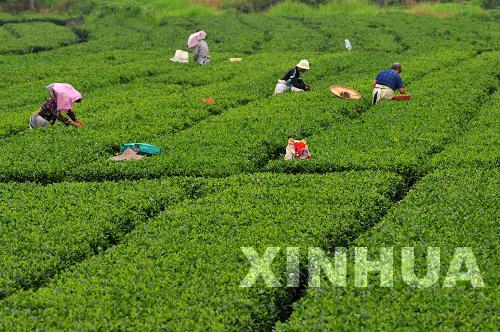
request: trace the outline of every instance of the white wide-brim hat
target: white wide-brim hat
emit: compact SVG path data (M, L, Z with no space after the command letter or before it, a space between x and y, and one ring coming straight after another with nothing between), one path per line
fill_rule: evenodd
M309 70L310 69L309 62L308 60L302 59L304 60L300 60L300 62L295 66L301 69Z
M170 60L174 62L179 62L186 63L188 62L189 54L188 52L181 50L176 50L175 55L172 59L171 57Z

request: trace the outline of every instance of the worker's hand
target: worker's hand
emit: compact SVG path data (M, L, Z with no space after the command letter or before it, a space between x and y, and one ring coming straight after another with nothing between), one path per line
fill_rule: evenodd
M308 85L305 86L305 91L311 91L311 87Z
M83 126L86 124L82 121L79 120L75 122L78 123L82 126Z
M70 124L73 126L77 127L81 127L84 125L80 122L71 121Z

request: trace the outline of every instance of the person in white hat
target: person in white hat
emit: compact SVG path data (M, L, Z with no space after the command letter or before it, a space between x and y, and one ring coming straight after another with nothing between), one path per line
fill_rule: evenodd
M280 81L279 79L275 89L274 94L279 94L291 91L297 92L308 91L310 90L310 87L300 78L300 74L310 69L309 61L304 59L303 59L293 68L286 73Z

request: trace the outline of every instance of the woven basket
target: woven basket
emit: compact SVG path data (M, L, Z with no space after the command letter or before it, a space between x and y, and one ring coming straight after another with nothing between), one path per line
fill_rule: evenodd
M362 95L357 91L349 87L342 86L338 85L334 85L330 87L330 91L335 95L340 98L351 100L357 100L362 98Z

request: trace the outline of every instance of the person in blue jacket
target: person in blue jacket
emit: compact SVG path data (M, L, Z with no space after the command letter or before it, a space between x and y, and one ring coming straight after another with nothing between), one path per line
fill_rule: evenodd
M402 68L400 63L394 63L390 69L380 72L377 76L372 83L373 90L372 97L372 104L374 105L381 100L389 100L393 98L396 90L405 95L406 93L400 74L402 72Z

